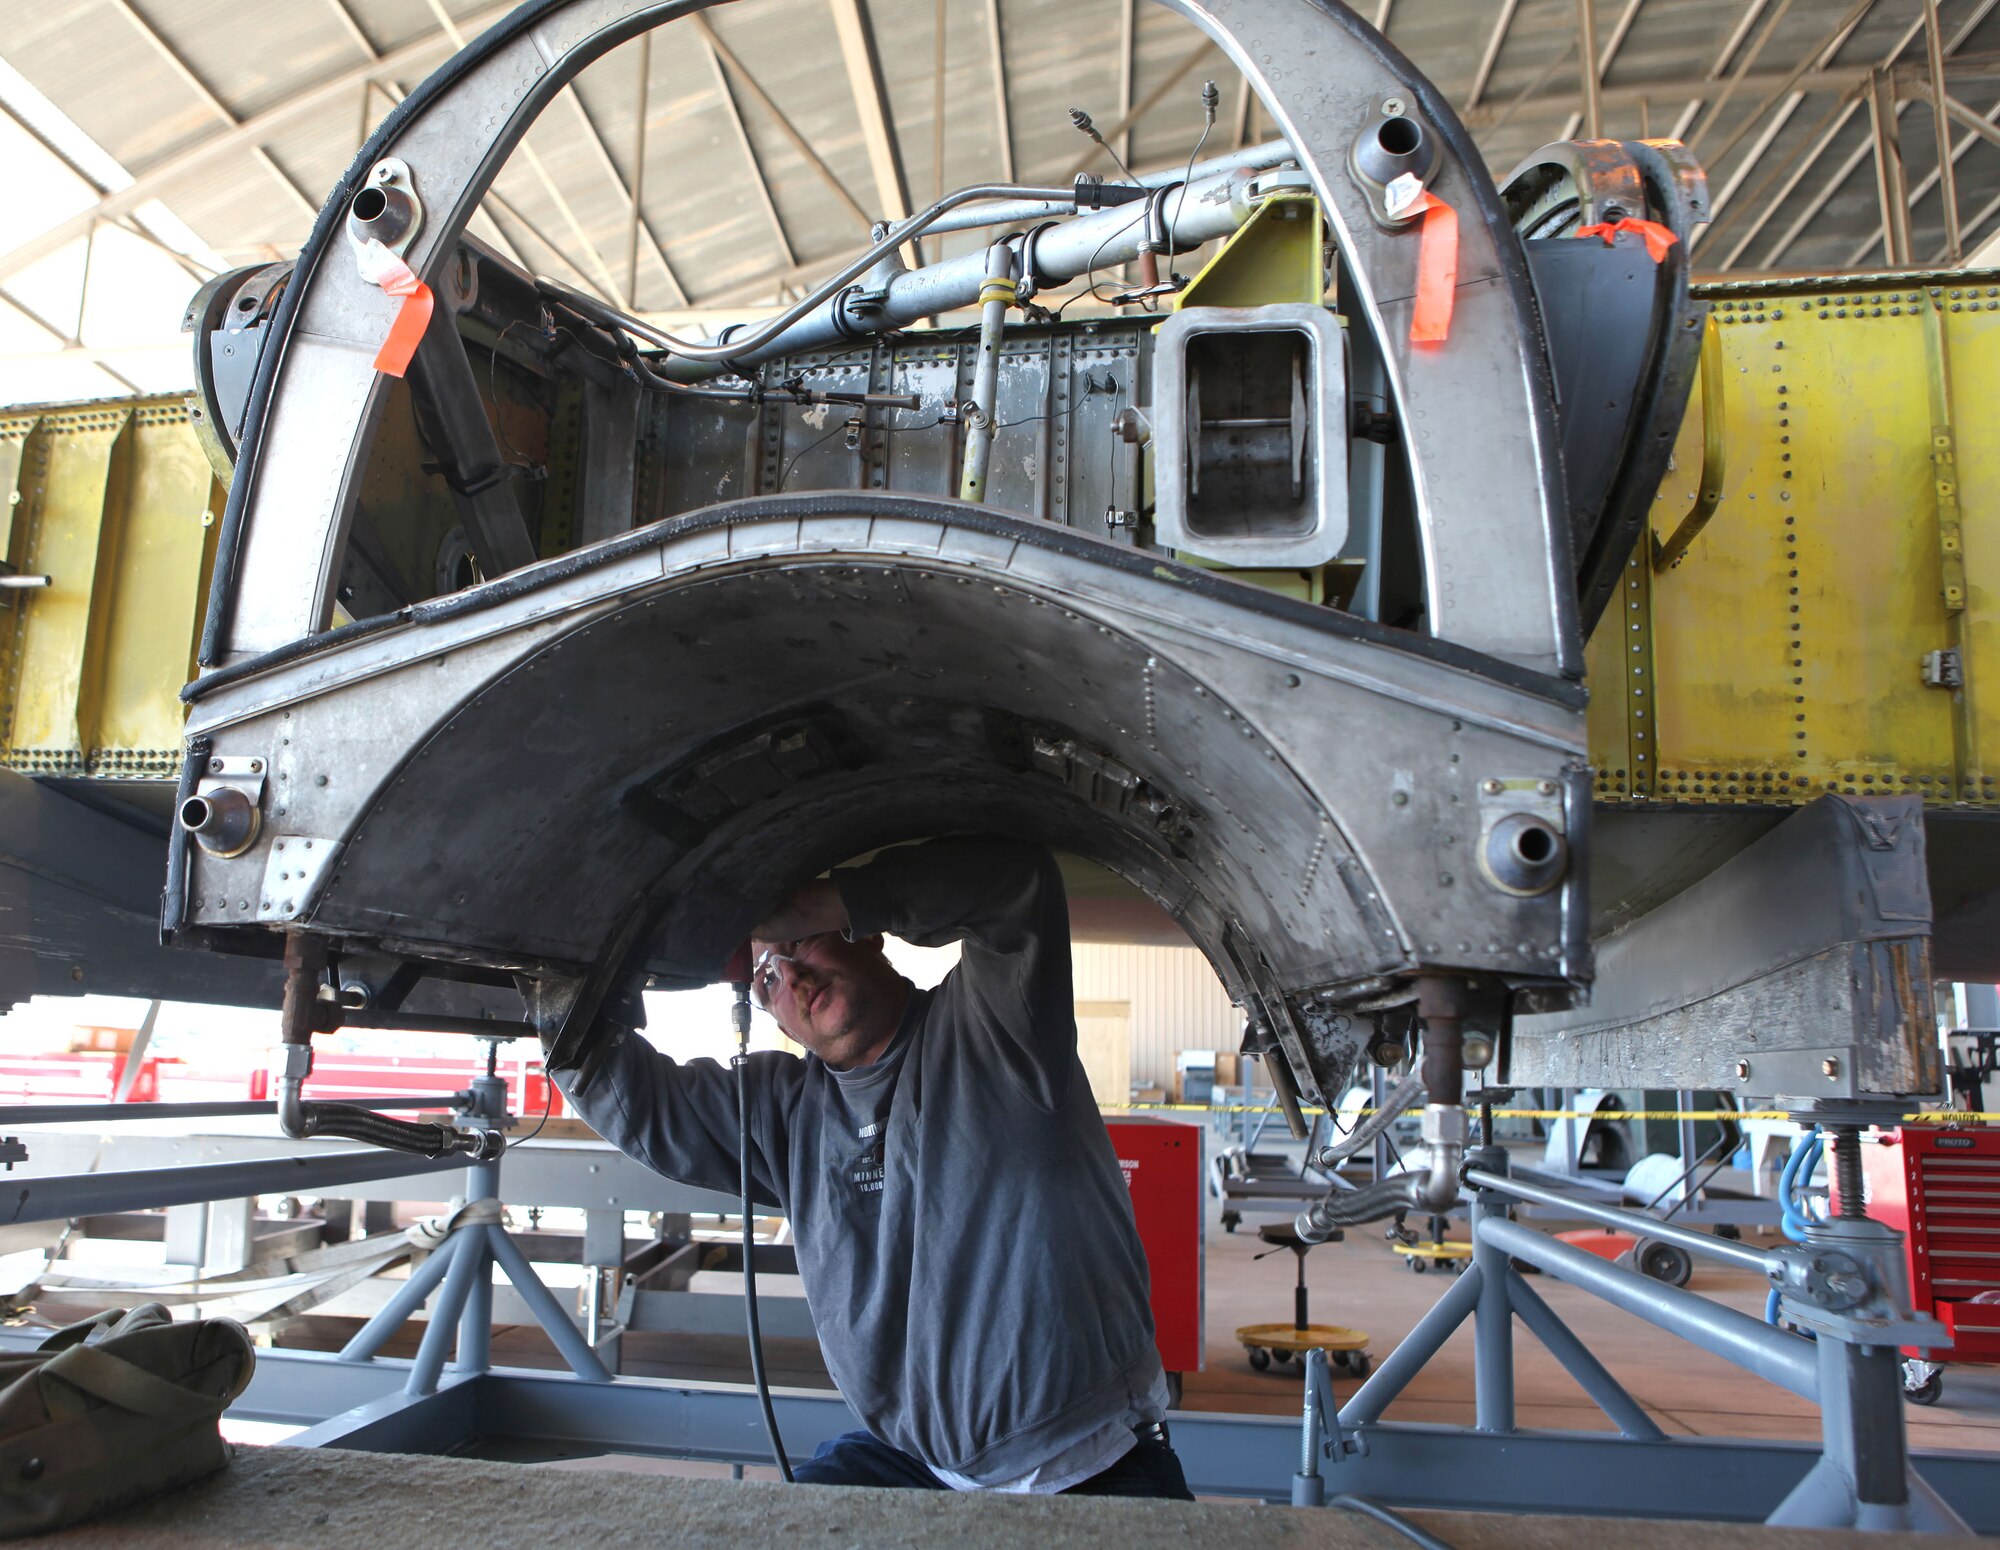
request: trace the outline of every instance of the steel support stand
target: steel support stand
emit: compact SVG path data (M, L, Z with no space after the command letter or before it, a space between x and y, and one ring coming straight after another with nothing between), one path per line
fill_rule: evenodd
M411 1399L435 1395L455 1338L454 1372L481 1375L491 1368L493 1272L496 1265L506 1274L579 1380L610 1383L612 1375L554 1297L501 1223L499 1159L474 1164L468 1170L467 1203L457 1214L444 1241L393 1297L353 1336L339 1354L344 1361L368 1362L436 1289L438 1296L402 1392ZM493 1045L489 1045L488 1073L474 1081L460 1118L488 1128L505 1117L505 1084L494 1074Z
M1479 1221L1497 1211L1505 1217L1505 1199L1485 1191L1474 1194L1471 1212L1474 1269L1480 1277L1475 1311L1475 1427L1482 1432L1512 1432L1516 1425L1513 1313L1509 1293L1510 1266L1506 1255L1478 1235ZM1504 1152L1489 1145L1478 1154L1489 1165L1505 1168Z

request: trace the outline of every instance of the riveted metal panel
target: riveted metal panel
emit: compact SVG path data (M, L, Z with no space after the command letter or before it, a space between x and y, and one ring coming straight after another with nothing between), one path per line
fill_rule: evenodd
M2000 671L1993 611L2000 603L2000 554L1990 538L2000 517L2000 452L1976 411L2000 388L2000 287L1987 275L1869 277L1706 288L1718 325L1709 348L1722 351L1724 490L1718 510L1678 560L1661 570L1652 559L1694 503L1702 462L1702 394L1695 395L1655 510L1652 538L1628 565L1624 584L1589 645L1591 750L1599 802L1794 806L1824 791L1917 794L1934 806L2000 810L1995 780L1978 753L1993 737L1977 695L1984 674Z

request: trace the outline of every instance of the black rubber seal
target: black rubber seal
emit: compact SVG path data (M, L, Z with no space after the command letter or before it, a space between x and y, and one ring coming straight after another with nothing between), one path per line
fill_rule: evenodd
M523 568L464 591L351 623L225 666L184 687L181 698L192 704L215 690L296 661L326 653L347 642L402 626L432 624L494 607L528 593L611 564L685 535L752 521L840 516L939 521L950 527L1022 543L1129 574L1140 575L1280 621L1426 658L1576 710L1587 702L1587 690L1574 680L1541 673L1448 641L1415 634L1337 610L1292 599L1156 553L1116 545L1050 523L1008 515L979 504L874 491L829 491L752 497L658 521L590 548Z

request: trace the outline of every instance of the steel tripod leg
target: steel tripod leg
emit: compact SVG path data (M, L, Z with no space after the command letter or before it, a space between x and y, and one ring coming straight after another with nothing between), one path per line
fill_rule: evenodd
M483 1373L490 1365L493 1293L491 1237L504 1230L494 1225L480 1224L469 1229L480 1234L479 1249L482 1269L471 1278L459 1323L454 1369Z
M1482 1270L1476 1262L1456 1279L1453 1285L1384 1360L1338 1414L1342 1428L1367 1425L1379 1420L1381 1415L1477 1305L1483 1280Z
M446 1242L453 1259L403 1390L411 1397L434 1393L467 1299L477 1276L490 1277L489 1259L483 1227L476 1225L458 1227Z
M488 1240L495 1258L576 1375L588 1381L611 1382L611 1373L535 1272L529 1260L504 1230L496 1227L488 1230Z
M1477 1222L1488 1212L1484 1202L1492 1197L1481 1195L1472 1204L1473 1269L1481 1279L1475 1311L1475 1426L1480 1431L1513 1431L1516 1424L1512 1310L1508 1297L1511 1272L1506 1254L1482 1240L1477 1231Z
M1509 1268L1506 1275L1510 1301L1515 1313L1625 1436L1648 1441L1664 1440L1664 1432L1516 1270Z
M341 1359L368 1360L376 1356L387 1341L417 1310L444 1277L455 1255L456 1235L446 1238L421 1266L417 1267L383 1307L363 1325L340 1351Z

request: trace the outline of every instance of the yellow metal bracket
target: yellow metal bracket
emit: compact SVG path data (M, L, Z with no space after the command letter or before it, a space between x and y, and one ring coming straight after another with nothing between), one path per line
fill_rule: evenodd
M1724 370L1717 319L1711 314L1706 322L1701 353L1703 456L1695 503L1665 543L1652 533L1652 569L1661 573L1677 564L1720 506L1726 469L1726 442L1724 434Z
M1307 191L1274 194L1260 202L1245 223L1228 239L1174 300L1175 311L1191 306L1242 307L1301 302L1319 304L1324 298L1324 224L1317 198Z

